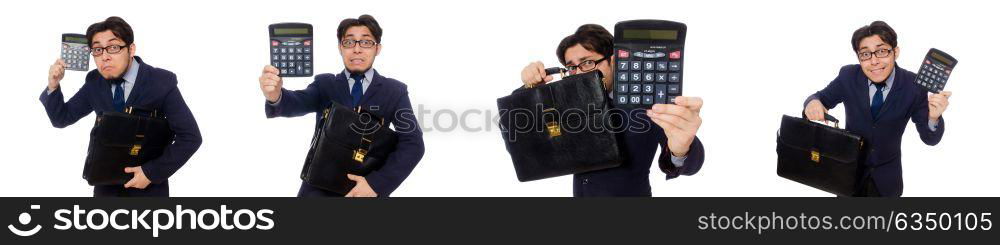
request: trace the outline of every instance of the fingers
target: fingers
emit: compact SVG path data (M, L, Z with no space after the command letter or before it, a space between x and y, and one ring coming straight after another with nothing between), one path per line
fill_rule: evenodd
M674 103L677 105L686 107L691 110L695 112L700 112L700 110L703 104L703 100L699 97L692 97L678 96L677 98L676 96Z
M938 94L945 96L943 97L947 98L951 98L949 97L953 94L952 93L951 91L943 91Z
M353 181L362 181L365 179L360 176L355 175L351 174L347 174L348 179L349 179Z
M124 184L124 188L132 188L137 187L138 183L137 183L138 181L134 178L128 181L128 182Z
M127 173L136 173L138 171L139 167L126 167L125 169L124 167L124 172Z
M646 114L650 114L650 112L653 114L665 114L677 116L689 121L693 120L698 115L693 111L687 107L682 106L678 105L668 104L655 104L650 111Z
M694 117L689 119L679 116L667 113L648 113L648 116L656 123L666 130L673 131L670 129L676 129L684 131L695 131L700 124L700 118Z

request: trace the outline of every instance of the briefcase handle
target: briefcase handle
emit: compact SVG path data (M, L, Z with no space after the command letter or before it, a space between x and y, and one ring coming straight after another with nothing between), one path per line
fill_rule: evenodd
M824 113L824 120L829 121L834 123L834 127L839 128L839 120L833 116L827 113ZM805 113L804 109L801 113L803 119L807 119L808 121L808 117L805 114Z

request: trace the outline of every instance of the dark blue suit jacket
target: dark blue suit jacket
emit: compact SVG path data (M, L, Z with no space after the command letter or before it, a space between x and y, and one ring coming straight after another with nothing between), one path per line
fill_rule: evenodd
M136 60L140 65L134 86L126 102L126 107L133 106L163 111L171 128L176 134L175 142L167 147L161 156L142 165L143 172L152 182L146 189L122 188L123 185L95 186L94 192L95 196L169 196L169 191L167 179L189 160L201 145L202 139L198 126L192 113L186 104L177 86L176 76L172 72L154 67L144 63L140 57L136 56ZM99 116L106 111L114 111L111 84L100 75L96 69L87 74L85 83L75 95L66 103L60 87L50 94L46 91L42 92L40 99L53 126L59 128L64 128L95 111Z
M661 166L666 166L667 174L667 180L683 175L694 175L699 171L704 162L704 148L697 136L693 141L683 165L679 168L675 167L671 161L669 152L666 148L667 139L661 128L650 120L643 109L629 113L629 123L620 125L632 128L616 134L623 157L623 164L619 167L583 173L574 175L574 181L573 190L574 196L652 196L649 175L652 162L658 148L662 151L658 161Z
M931 131L928 126L929 115L927 96L927 91L914 84L916 75L897 66L895 70L895 78L877 118L872 118L870 110L869 82L860 65L848 65L841 68L839 75L825 88L815 93L806 100L806 104L815 97L827 108L832 108L841 103L845 105L846 119L846 130L861 136L870 150L861 173L863 181L871 177L879 193L883 196L897 197L902 195L903 187L900 145L908 120L914 123L922 141L928 145L936 145L942 138L945 128L943 115L939 120L935 131Z
M362 96L360 105L389 122L399 134L397 149L389 155L383 167L365 176L366 180L379 197L387 197L407 178L424 154L424 145L421 131L414 114L408 95L407 86L398 80L383 77L375 70L371 83ZM316 76L314 81L306 89L294 91L283 89L278 103L273 105L265 101L265 113L268 118L279 117L296 117L310 113L323 111L333 101L343 105L351 105L352 98L350 94L347 77L342 73L335 74L321 74ZM316 188L303 182L298 196L341 196L335 193ZM317 124L322 120L322 113L316 113Z

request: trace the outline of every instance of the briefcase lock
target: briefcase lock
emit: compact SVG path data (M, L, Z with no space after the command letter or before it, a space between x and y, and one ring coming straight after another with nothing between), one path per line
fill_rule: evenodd
M323 117L321 118L325 119L327 118L330 112L330 110L328 107L327 109L324 109L323 113Z
M358 162L362 164L367 153L367 150L363 149L358 149L356 150L355 150L353 155L354 155L353 159Z
M814 150L815 151L811 151L811 160L817 163L821 162L820 161L820 156L821 156L819 152Z
M546 125L549 136L551 138L557 137L561 135L561 129L558 123L559 122L547 122Z
M135 144L131 149L129 154L132 156L136 156L138 155L140 150L141 150L141 145Z

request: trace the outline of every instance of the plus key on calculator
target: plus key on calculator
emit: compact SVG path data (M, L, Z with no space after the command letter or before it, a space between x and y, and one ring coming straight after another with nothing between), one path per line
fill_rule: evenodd
M303 23L278 23L269 26L270 42L270 53L271 59L270 64L278 69L280 77L311 77L313 73L313 29L312 25Z
M653 104L663 104L672 103L676 97L682 93L684 42L686 34L686 24L662 20L633 20L620 22L615 25L614 49L615 65L613 100L615 107L624 109L651 108Z

